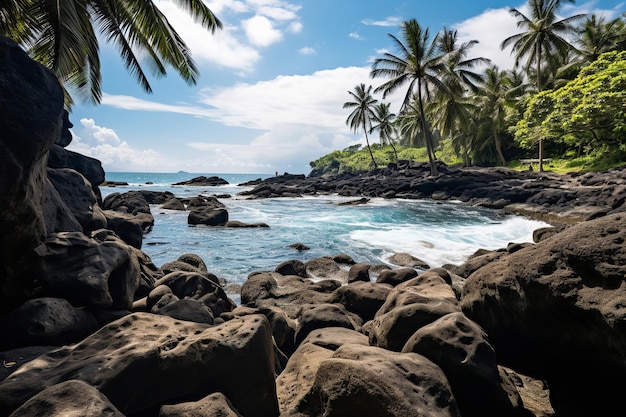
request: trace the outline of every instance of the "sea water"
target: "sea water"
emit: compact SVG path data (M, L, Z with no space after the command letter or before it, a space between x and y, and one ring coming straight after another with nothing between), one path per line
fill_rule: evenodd
M129 186L101 187L103 198L111 193L142 189L158 191L169 191L180 197L222 195L229 194L231 198L219 198L227 207L230 219L248 223L266 223L270 228L231 228L187 225L188 212L162 209L157 206L151 207L155 222L152 232L145 235L142 249L157 266L174 260L183 254L194 253L202 258L211 272L229 283L242 284L251 272L272 270L283 261L294 259L304 261L317 257L347 254L357 262L388 264L388 258L395 253L410 253L434 267L450 264L461 264L478 249L499 249L511 242L531 242L533 231L549 224L522 217L504 214L500 211L470 206L459 202L441 202L430 200L372 199L365 205L342 205L338 204L355 199L335 195L292 198L251 199L237 194L250 188L238 184L270 175L238 174L192 174L183 172L167 174L143 173L112 173L105 175L108 181L128 182ZM228 185L214 187L178 186L171 185L200 175L211 176L215 175L228 181ZM311 250L299 252L288 246L295 243L307 245Z

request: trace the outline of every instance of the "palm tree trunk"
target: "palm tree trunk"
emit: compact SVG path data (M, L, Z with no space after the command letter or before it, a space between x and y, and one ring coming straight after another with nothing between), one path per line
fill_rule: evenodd
M364 130L366 141L367 146L370 156L372 160L373 166L375 168L377 168L377 164L373 155L369 142L367 131L364 125Z
M431 176L437 176L439 173L435 164L435 160L433 148L432 133L431 133L427 122L425 116L425 114L421 92L421 78L418 82L418 102L422 127L423 132L425 136L425 139L429 161L429 165L431 170Z
M541 71L541 44L539 44L537 51L537 86L538 92L542 92ZM539 147L538 154L539 162L538 171L543 173L543 137L539 137Z
M495 146L501 162L502 166L506 166L507 162L504 156L502 149L501 139L496 129L495 128L493 132L494 138Z

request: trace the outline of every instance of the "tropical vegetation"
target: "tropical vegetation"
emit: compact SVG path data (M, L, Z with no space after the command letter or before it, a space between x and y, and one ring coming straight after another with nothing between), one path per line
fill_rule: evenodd
M147 93L152 91L146 68L157 76L166 76L168 67L173 68L188 84L196 84L199 75L197 67L186 44L152 0L0 0L0 34L9 38L22 45L32 58L49 68L59 79L66 91L66 106L70 107L73 102L72 94L77 94L83 99L97 103L101 101L101 76L99 54L99 39L115 44L127 70ZM201 0L172 0L211 33L222 27L221 22Z
M388 34L396 50L374 60L370 74L372 80L383 80L373 91L381 94L381 100L371 96L359 111L368 117L368 126L351 124L354 133L380 131L380 145L367 146L370 158L380 164L415 158L429 163L432 175L438 175L436 161L466 165L499 165L528 168L530 162L542 171L547 160L550 169L601 169L626 163L626 14L611 20L593 15L560 16L563 2L556 0L528 0L526 15L520 9L509 9L521 32L501 41L501 49L510 50L517 62L512 70L500 69L485 57L467 59L476 41L459 42L456 32L445 28L433 36L414 19L404 22L399 35ZM312 167L322 171L368 169L372 164L360 164L362 152L354 148L336 151L310 163ZM396 115L384 100L393 92L400 92L404 98Z

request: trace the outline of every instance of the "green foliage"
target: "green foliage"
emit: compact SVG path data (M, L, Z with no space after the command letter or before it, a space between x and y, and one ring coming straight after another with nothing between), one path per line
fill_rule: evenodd
M369 152L366 148L355 152L339 151L334 151L316 160L309 163L313 169L319 170L323 173L328 173L351 172L363 170L368 170L372 168ZM428 162L428 154L425 147L420 148L396 146L399 160L408 160L418 162ZM395 155L392 146L386 146L375 144L370 147L373 154L380 167L384 167L388 164L396 161ZM449 140L440 145L439 150L439 159L448 164L457 164L463 162L454 152Z
M580 71L577 78L557 90L540 92L530 99L523 118L514 128L515 137L523 147L531 146L540 136L563 141L570 147L594 149L605 146L610 150L625 146L626 114L626 51L601 54L600 58Z

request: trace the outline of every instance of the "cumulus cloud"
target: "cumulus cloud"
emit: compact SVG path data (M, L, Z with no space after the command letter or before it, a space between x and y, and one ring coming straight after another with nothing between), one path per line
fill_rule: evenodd
M301 32L302 25L297 14L301 7L283 0L249 0L245 1L229 0L214 0L206 4L222 22L224 27L212 34L208 32L192 19L188 14L177 6L176 2L157 0L157 5L188 45L194 58L199 64L208 63L238 70L240 75L250 74L262 57L259 48L264 48L283 40L286 33L296 34Z
M110 171L140 171L143 169L151 169L155 166L164 166L165 159L157 152L151 149L135 149L129 146L127 142L120 139L114 130L106 127L98 126L93 119L84 118L80 120L80 126L75 126L71 130L73 138L72 142L68 147L68 149L100 160L105 167Z
M307 75L280 76L271 80L254 83L239 83L229 87L203 90L198 103L191 105L173 105L158 103L127 96L104 95L102 105L129 110L186 114L202 117L226 126L250 129L247 140L240 144L196 140L188 144L198 156L197 160L184 162L184 170L202 172L271 172L284 170L308 174L308 162L336 149L342 149L363 140L362 133L353 136L345 122L348 114L342 104L350 99L349 93L359 82L374 83L369 77L370 67L348 67L320 71ZM394 112L398 109L401 98L390 97L384 101L392 101ZM206 165L210 160L210 170Z
M276 29L271 21L264 16L257 15L249 19L242 21L242 25L246 33L249 42L255 46L266 47L274 43L281 41L283 38L282 32Z
M503 50L500 47L503 40L520 32L516 25L516 20L509 12L509 8L501 8L499 9L488 9L481 14L453 26L453 29L457 30L461 42L465 42L476 39L479 43L474 45L471 50L472 57L482 57L490 59L492 63L504 69L512 69L514 65L515 61L510 48ZM489 31L484 29L489 27Z

